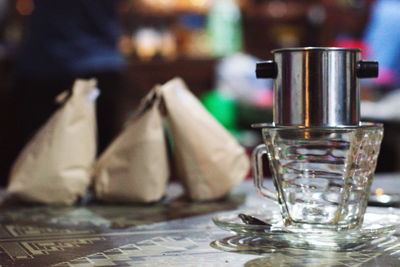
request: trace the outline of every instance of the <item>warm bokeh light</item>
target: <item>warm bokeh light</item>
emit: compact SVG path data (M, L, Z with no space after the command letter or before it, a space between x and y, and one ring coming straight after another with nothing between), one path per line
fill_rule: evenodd
M211 5L213 1L211 0L141 0L144 5L152 9L160 11L169 12L174 10L187 11L203 12L207 10Z
M384 190L381 188L377 188L375 191L375 195L379 196L384 194Z
M34 5L33 0L17 0L16 5L16 9L19 13L20 14L24 16L29 15L33 12L34 8Z

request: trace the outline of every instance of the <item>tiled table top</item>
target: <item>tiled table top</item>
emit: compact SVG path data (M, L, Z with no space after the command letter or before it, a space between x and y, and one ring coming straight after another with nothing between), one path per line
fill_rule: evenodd
M170 187L168 199L159 204L137 206L121 205L106 205L92 202L71 207L32 206L3 204L0 208L0 267L10 266L28 267L43 266L167 266L386 266L400 266L400 243L395 236L376 247L353 252L319 251L272 247L262 251L247 251L241 250L230 252L221 251L209 245L214 241L231 239L233 234L219 229L212 223L211 218L216 212L241 208L253 209L262 205L275 205L257 196L254 191L250 182L246 182L233 191L230 197L220 201L204 203L192 203L181 198L174 198L178 190L175 185ZM377 179L380 187L399 185L398 189L400 192L400 176Z

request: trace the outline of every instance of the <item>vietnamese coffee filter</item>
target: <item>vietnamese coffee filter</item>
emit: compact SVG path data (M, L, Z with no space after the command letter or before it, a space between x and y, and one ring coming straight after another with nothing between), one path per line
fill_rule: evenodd
M177 78L168 82L160 87L162 97L165 105L170 133L172 137L174 161L176 165L178 178L182 181L187 190L189 197L194 200L211 200L220 198L227 194L231 188L240 183L245 177L249 170L249 159L244 149L222 125L209 113L189 90L181 79Z
M162 122L162 118L159 107L160 103L160 98L159 91L155 88L145 97L137 111L135 116L129 121L126 127L111 144L101 156L96 165L95 172L95 190L97 199L107 202L140 202L144 203L157 201L164 195L169 175L169 170L166 145Z
M22 151L12 167L7 191L26 201L50 204L73 204L77 199L85 194L90 182L92 169L96 153L96 134L95 103L98 93L96 86L96 80L76 80L69 97L67 91L61 94L58 99L64 98L61 106L39 130Z

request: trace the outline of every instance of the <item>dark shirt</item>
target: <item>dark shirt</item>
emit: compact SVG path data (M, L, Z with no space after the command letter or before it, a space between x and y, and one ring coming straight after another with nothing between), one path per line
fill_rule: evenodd
M120 32L120 26L117 15L118 0L34 0L35 8L30 19L25 40L22 45L20 54L16 66L16 75L29 78L45 78L51 76L83 76L90 73L118 70L123 66L123 60L117 49L117 43Z

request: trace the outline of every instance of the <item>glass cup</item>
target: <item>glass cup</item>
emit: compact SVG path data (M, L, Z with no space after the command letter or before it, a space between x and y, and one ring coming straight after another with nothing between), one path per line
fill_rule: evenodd
M252 159L255 186L259 194L275 201L279 204L285 226L301 229L324 229L338 231L361 228L371 186L383 135L383 124L363 123L359 126L327 127L314 127L308 128L292 126L277 126L266 124L260 126L264 143L254 149ZM276 192L270 190L264 185L263 164L262 159L265 154L268 155L271 172Z

